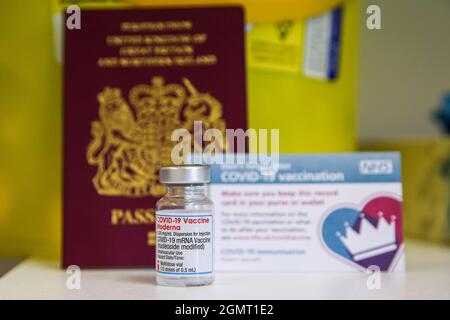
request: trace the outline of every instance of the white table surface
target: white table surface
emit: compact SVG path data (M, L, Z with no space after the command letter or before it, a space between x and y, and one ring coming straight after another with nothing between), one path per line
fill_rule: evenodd
M381 274L381 290L369 290L366 283L368 275L361 273L322 273L248 274L218 273L214 284L210 286L182 288L162 287L156 285L154 271L142 269L134 270L82 270L80 290L69 290L66 286L67 275L64 270L59 269L57 261L45 261L33 259L24 260L0 279L0 299L197 299L201 300L214 299L450 299L450 248L414 242L407 243L406 250L407 273Z

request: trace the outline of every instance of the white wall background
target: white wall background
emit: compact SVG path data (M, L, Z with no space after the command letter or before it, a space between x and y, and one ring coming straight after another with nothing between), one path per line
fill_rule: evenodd
M450 89L450 0L362 0L362 14L361 51L359 121L359 135L362 140L414 137L427 137L439 135L439 127L432 119L431 113L440 103L442 95ZM381 6L382 30L369 30L365 27L366 9L371 3Z

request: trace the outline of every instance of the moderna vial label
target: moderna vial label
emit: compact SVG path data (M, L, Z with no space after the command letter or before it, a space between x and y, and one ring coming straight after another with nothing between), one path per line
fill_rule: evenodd
M200 213L184 212L167 210L167 211L156 211L156 271L167 276L193 276L203 274L209 274L213 273L213 217L212 213Z

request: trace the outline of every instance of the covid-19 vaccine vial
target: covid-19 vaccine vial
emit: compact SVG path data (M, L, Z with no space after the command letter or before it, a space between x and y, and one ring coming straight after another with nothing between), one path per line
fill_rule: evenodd
M211 284L214 280L213 259L213 203L207 196L207 185L210 181L210 166L192 165L165 167L160 168L160 182L166 184L166 195L157 202L156 215L156 280L158 285L177 286L198 286Z

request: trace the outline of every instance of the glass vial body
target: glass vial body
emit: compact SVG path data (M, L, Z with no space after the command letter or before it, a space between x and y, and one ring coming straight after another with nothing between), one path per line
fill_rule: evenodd
M156 207L156 281L158 285L173 286L194 286L209 285L214 281L213 258L213 203L207 196L207 188L206 183L197 183L204 180L192 179L195 183L191 183L187 180L167 179L160 178L161 182L166 183L166 195L158 201Z

